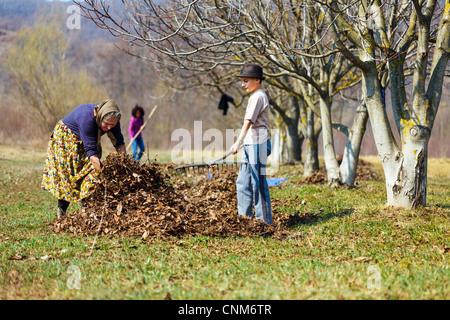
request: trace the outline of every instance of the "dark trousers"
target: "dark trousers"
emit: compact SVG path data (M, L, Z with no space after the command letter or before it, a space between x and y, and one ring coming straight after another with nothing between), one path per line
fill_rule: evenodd
M65 213L70 203L70 202L65 200L59 199L58 202L58 208L62 209ZM86 207L86 199L82 199L81 201L82 203L82 207Z

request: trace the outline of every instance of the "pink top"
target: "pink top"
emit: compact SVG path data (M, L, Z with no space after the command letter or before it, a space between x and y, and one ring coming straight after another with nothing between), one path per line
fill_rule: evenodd
M128 133L129 133L130 139L133 139L137 132L139 131L143 124L143 117L138 118L134 117L131 117ZM139 138L141 137L141 133L140 133L137 138Z

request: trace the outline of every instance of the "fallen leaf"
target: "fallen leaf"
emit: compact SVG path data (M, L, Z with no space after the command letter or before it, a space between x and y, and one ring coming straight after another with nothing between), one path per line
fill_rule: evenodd
M450 247L446 247L448 246L444 247L443 249L438 249L439 253L442 254L446 253L450 251Z
M117 210L116 214L119 216L121 215L123 207L122 204L123 203L119 203L118 207L117 205Z
M12 270L10 271L6 274L10 277L17 277L19 273L17 270Z
M372 261L372 259L367 257L361 256L362 257L355 258L354 261L361 261L368 262Z
M14 255L9 257L8 260L23 260L27 257L25 255L15 254Z

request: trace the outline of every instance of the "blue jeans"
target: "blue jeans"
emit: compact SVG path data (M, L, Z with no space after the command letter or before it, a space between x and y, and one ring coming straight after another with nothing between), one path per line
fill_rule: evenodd
M272 224L271 204L268 184L266 178L266 170L267 158L271 152L271 143L269 139L265 143L253 145L245 145L243 151L242 162L245 162L241 166L236 183L238 210L238 214L252 217L253 202L255 209L255 217L263 221L268 224Z
M132 155L134 160L140 160L145 150L144 142L142 136L137 138L132 142ZM140 150L139 154L138 152L138 146Z

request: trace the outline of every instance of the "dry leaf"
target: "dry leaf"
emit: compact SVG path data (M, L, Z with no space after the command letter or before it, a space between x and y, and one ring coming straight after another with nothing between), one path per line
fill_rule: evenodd
M118 207L117 205L117 210L116 214L119 216L121 215L123 207L122 204L123 203L119 203Z
M18 276L19 274L20 273L16 270L12 270L10 271L6 274L10 277L14 278Z
M354 261L361 261L368 262L372 261L372 259L367 257L361 256L362 257L355 258Z
M14 255L9 257L8 260L23 260L27 257L25 255L15 254Z
M438 251L441 255L442 254L446 253L450 251L450 248L446 246L447 247L445 247L442 249L438 249Z

